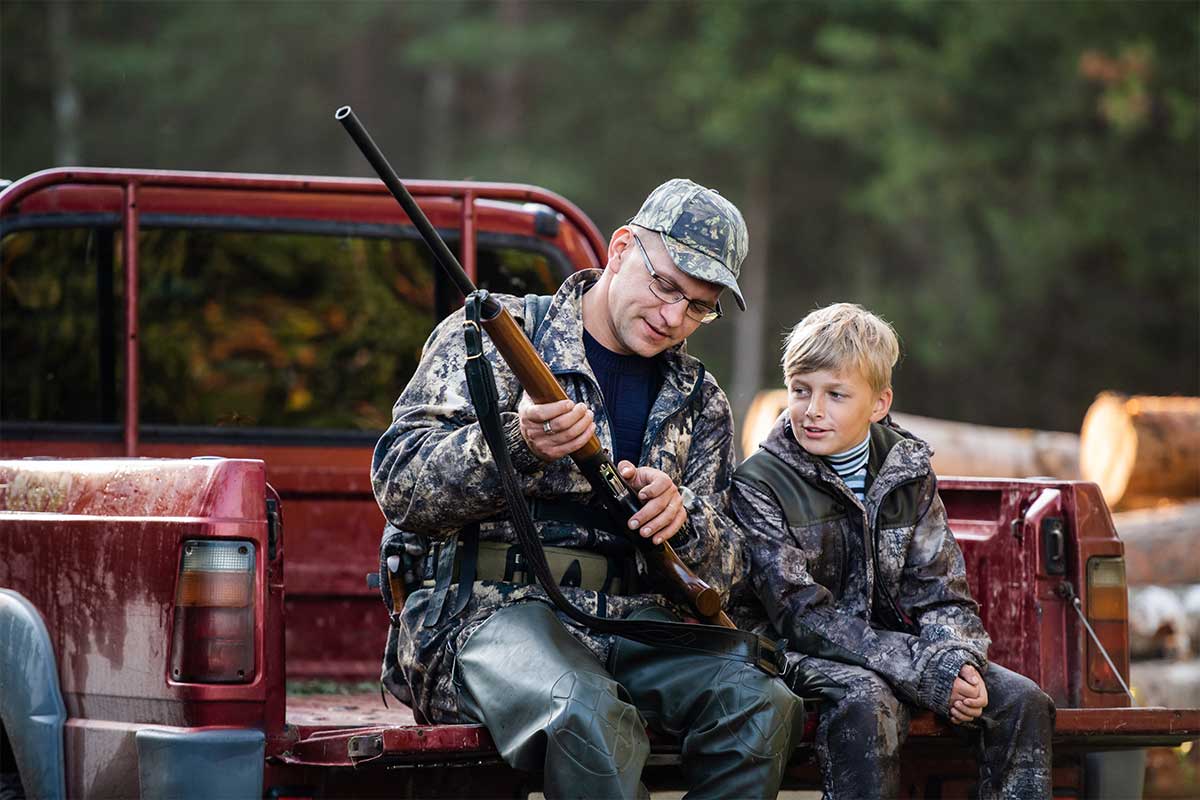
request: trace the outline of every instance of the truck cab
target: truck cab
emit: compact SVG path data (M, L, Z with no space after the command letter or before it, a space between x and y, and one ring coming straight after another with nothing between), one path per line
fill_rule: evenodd
M16 774L29 797L407 797L524 796L538 780L505 768L480 725L419 726L405 706L374 691L388 623L386 608L363 577L376 571L383 523L368 480L372 450L434 324L462 302L383 185L376 180L124 170L56 169L20 179L0 193L0 676L0 761L0 777ZM944 479L940 486L998 662L1036 680L1056 701L1055 784L1061 796L1089 796L1139 773L1138 748L1200 736L1200 710L1130 709L1123 551L1096 486L1076 481ZM579 208L547 190L517 184L405 182L479 288L521 295L551 293L569 273L605 263L606 240ZM958 796L975 774L959 732L928 715L914 721L905 784L910 796ZM677 747L661 740L646 776L664 787L678 782ZM812 752L802 744L789 772L793 786L816 783Z

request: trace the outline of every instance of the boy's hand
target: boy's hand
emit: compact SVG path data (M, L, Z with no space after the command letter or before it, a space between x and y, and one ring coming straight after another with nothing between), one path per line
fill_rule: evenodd
M518 406L521 433L531 451L542 461L553 462L576 451L586 443L595 432L594 413L582 403L564 400L546 404L534 404L525 394Z
M953 723L961 725L978 718L988 703L987 689L982 677L974 666L968 663L963 665L953 685L950 698L950 718Z
M649 467L635 468L630 461L621 461L618 465L619 473L637 493L643 507L636 516L629 520L629 528L640 529L639 533L644 537L653 536L654 545L660 544L674 536L687 520L687 515L680 492L669 476L660 470Z

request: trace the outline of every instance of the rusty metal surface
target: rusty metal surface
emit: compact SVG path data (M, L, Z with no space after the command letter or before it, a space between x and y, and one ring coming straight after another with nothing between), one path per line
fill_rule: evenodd
M494 744L482 725L417 725L409 708L392 698L386 706L378 693L345 694L289 695L287 707L287 723L295 729L297 739L283 759L287 763L349 766L385 756L391 759L420 760L426 756L440 760L495 756Z
M1123 549L1095 483L1046 479L1002 479L943 477L938 486L947 507L950 524L963 551L973 596L979 602L981 617L993 641L988 657L997 663L1035 679L1060 708L1085 707L1105 708L1129 705L1124 694L1092 691L1084 678L1085 633L1069 604L1066 585L1086 603L1086 567L1089 557L1121 555ZM1041 554L1038 526L1033 518L1062 517L1068 534L1066 544L1066 572L1062 575L1049 574ZM1040 498L1051 498L1049 506L1035 507Z
M61 213L71 210L99 211L108 207L96 192L72 191L68 185L104 187L138 185L140 213L172 213L287 217L328 220L395 222L405 217L379 179L362 179L152 170L55 168L28 175L0 192L0 217L20 213ZM422 205L435 225L458 227L462 199L471 193L479 199L476 225L479 230L498 230L495 220L507 216L511 226L515 213L485 201L543 204L571 223L561 227L557 243L580 268L602 265L607 243L593 222L575 205L559 195L536 186L507 183L412 180L404 183L417 198L444 198L440 204ZM522 230L529 230L531 215L524 212Z
M267 559L264 466L261 461L111 459L99 461L0 461L0 584L25 596L40 611L50 634L69 720L64 735L68 761L68 791L71 796L105 796L107 781L115 780L138 729L152 725L191 728L215 725L253 727L275 735L282 726L280 649L274 635L281 621L269 615L268 591L277 603L283 589L272 574L280 562ZM255 671L246 684L208 685L177 683L168 678L174 602L182 542L199 537L248 539L262 555L256 561Z
M392 700L386 708L378 694L289 696L288 723L296 728L298 738L286 759L289 763L339 765L359 764L377 759L410 761L472 759L494 754L494 748L484 727L477 725L420 726L415 723L409 708ZM1056 719L1054 741L1057 748L1094 750L1099 742L1111 749L1175 744L1200 737L1200 709L1121 708L1059 709ZM917 749L963 739L963 730L927 712L915 715L910 726L909 745ZM669 765L678 763L678 744L671 740L652 736L652 764ZM812 743L819 717L819 709L807 717L801 744ZM804 762L812 755L804 748L796 761Z
M138 308L139 266L139 228L138 185L130 180L124 187L123 230L122 234L126 307L124 339L126 367L124 371L125 409L124 420L139 420L139 393L140 357L138 343L139 314L130 312ZM124 425L125 456L132 457L138 454L138 427L136 423Z
M1058 711L1055 728L1055 745L1084 746L1090 750L1112 747L1174 746L1183 742L1200 738L1200 709L1130 708L1112 708L1064 709Z

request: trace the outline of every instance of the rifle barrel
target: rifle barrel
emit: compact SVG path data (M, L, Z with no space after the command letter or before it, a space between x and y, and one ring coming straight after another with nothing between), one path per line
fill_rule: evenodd
M464 296L477 290L458 260L435 229L351 108L349 105L338 108L334 118L341 123L394 197L421 234L422 238L432 251L436 259ZM489 297L485 302L483 311L490 317L495 315L499 303Z
M341 123L413 223L441 266L465 296L477 290L454 255L434 228L350 107L344 106L335 111L335 119ZM497 300L489 294L482 303L483 324L497 349L532 399L539 404L568 399L561 386L537 353L523 331ZM650 567L667 582L662 588L675 599L692 605L702 616L715 624L734 627L720 609L720 596L682 562L669 543L655 545L635 532L629 532L630 537L645 556ZM640 509L635 493L619 475L594 434L572 457L614 515L623 523Z

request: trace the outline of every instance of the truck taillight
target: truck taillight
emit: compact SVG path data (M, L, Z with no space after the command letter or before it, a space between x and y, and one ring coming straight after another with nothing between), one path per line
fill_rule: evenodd
M230 683L247 682L253 679L255 654L254 639L255 609L254 591L255 571L255 548L251 542L231 540L189 540L184 542L177 587L171 662L171 678L183 682Z
M1121 677L1115 674L1097 644L1089 638L1087 645L1087 664L1088 686L1098 692L1125 692L1121 680L1127 678L1129 666L1128 625L1128 602L1124 560L1120 557L1093 557L1087 561L1087 618L1112 662L1122 673Z

